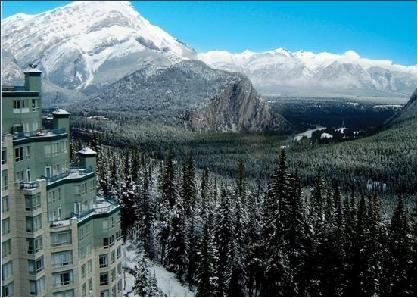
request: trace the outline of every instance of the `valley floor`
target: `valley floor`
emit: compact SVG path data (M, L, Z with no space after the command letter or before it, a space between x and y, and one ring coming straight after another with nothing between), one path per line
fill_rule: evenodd
M182 285L176 278L174 273L168 271L160 264L147 260L149 262L151 274L156 277L158 289L163 292L165 296L172 297L195 297L195 293L186 286ZM128 297L132 297L137 296L134 294L133 287L135 282L135 278L132 273L139 260L141 260L143 256L142 253L138 253L136 246L133 242L128 240L125 244L125 258L123 267L124 281L124 296Z

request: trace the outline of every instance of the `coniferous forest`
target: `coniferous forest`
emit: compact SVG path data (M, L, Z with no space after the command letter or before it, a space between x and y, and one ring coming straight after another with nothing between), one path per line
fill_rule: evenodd
M144 257L136 271L135 294L142 296L161 296L154 277L150 273L144 258L160 263L183 283L194 289L197 296L416 296L416 214L407 206L403 197L392 195L397 205L390 213L382 208L378 192L366 192L353 184L349 187L338 181L317 175L311 186L302 185L298 173L300 169L288 165L286 150L281 150L267 179L248 180L244 161L237 161L235 177L229 179L210 172L207 168L197 169L192 152L179 161L171 150L166 153L163 161L151 158L134 148L122 149L92 142L91 146L98 151L98 177L101 190L105 196L119 197L122 207L121 223L125 240L134 242ZM82 145L79 140L72 143L72 152Z

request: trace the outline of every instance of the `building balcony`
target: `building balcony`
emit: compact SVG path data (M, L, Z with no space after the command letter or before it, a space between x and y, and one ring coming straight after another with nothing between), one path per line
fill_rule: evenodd
M39 186L39 181L32 181L30 182L21 182L19 183L21 191L22 190L30 190L37 189Z
M31 138L43 138L52 137L54 136L66 134L66 132L65 128L57 128L59 129L45 130L39 130L31 132L15 132L13 135L13 139L14 141Z
M48 185L50 185L59 181L64 180L78 179L83 178L94 173L94 172L91 167L87 169L78 168L74 167L70 167L70 169L59 174L49 177L42 176L43 179L47 180Z
M116 200L112 198L106 198L99 197L101 198L97 198L95 204L93 204L92 209L84 211L80 213L72 213L74 219L75 217L79 222L84 221L92 217L97 216L108 214L112 213L114 211L120 207Z
M71 224L71 219L67 219L63 220L58 220L50 222L50 227L53 228L60 228L68 226L72 225Z

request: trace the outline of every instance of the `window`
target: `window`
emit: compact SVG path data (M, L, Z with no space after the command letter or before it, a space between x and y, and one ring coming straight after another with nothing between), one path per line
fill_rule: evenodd
M7 170L3 170L2 173L2 183L1 181L2 186L2 190L4 191L8 189L8 172Z
M100 255L99 258L99 266L100 268L107 267L108 265L108 256L106 255Z
M9 240L2 242L2 258L4 258L10 255L11 253L11 241L9 238Z
M37 280L36 281L36 285L37 295L41 295L45 290L45 278L43 277Z
M30 195L25 196L25 207L26 211L32 211L36 210L41 207L41 201L40 194L34 194L36 195L28 196Z
M105 237L104 239L103 237L103 247L106 248L109 246L109 238Z
M33 217L27 216L26 219L26 231L29 233L33 233L41 229L42 229L42 214L40 214L38 215Z
M92 278L90 278L89 281L89 291L92 291L93 288L92 283Z
M9 261L9 262L2 265L2 279L3 281L8 279L12 276L13 272L13 270L12 261Z
M7 285L2 286L2 296L5 297L10 297L14 296L14 286L13 282L12 282Z
M27 168L26 171L26 181L29 182L31 181L31 173L30 168Z
M117 266L117 270L118 274L121 274L121 263L118 263Z
M39 236L34 239L32 238L28 238L26 239L27 243L27 253L29 254L33 254L37 253L42 250L43 244L42 240L42 236Z
M19 147L15 148L15 160L16 162L20 161L24 159L23 151L23 147Z
M117 258L118 260L121 256L121 246L119 246L116 251L117 251Z
M28 260L28 271L30 274L34 274L38 273L44 269L44 260L42 255L41 257L35 260Z
M45 169L45 176L46 178L50 178L52 175L51 166L46 166Z
M117 288L119 292L122 290L122 279L120 279L117 284Z
M7 218L2 220L2 235L6 235L10 233L10 218Z
M9 198L8 196L4 196L3 198L2 196L2 213L4 213L9 211Z
M111 254L111 263L113 264L115 261L115 251L112 251Z
M114 267L111 272L111 282L114 282L116 279L116 271Z
M102 290L100 293L100 296L103 297L108 297L109 295L109 290L107 289L106 290Z
M59 164L55 164L54 166L53 164L53 174L56 175L60 173L60 166Z
M100 285L108 285L108 273L106 272L101 272L100 275Z
M68 271L55 274L53 274L53 281L54 287L58 287L71 284L73 281L73 274L72 270Z
M53 296L58 297L74 297L74 290L72 289L64 291L62 291L53 293Z
M92 272L92 260L90 259L87 264L87 269L89 274L93 273Z
M7 163L7 152L5 148L4 150L2 150L1 158L2 160L2 165Z
M122 234L121 231L117 231L116 234L116 239L119 240L122 238Z
M36 111L37 110L36 99L32 99L32 111Z
M71 231L69 230L67 231L51 233L51 241L53 245L57 245L70 244L71 242Z
M82 286L82 297L85 297L86 295L86 283L83 283Z
M58 267L65 266L71 264L72 264L72 251L64 251L60 252L54 253L52 255L52 263L53 267Z
M30 294L31 296L35 296L37 295L36 288L36 281L32 280L29 281L30 285Z
M35 296L40 295L44 292L45 286L45 280L43 276L42 278L41 278L37 280L31 280L29 281L30 285L30 295L31 295Z
M86 264L83 264L81 268L81 275L82 279L85 279L86 275Z
M81 202L74 202L73 212L76 214L80 214L82 210L80 209L82 209L81 206Z
M66 153L67 153L67 140L63 140L61 143L61 152Z
M31 154L30 146L25 146L25 157L26 159L30 159L30 152Z
M14 100L13 105L13 111L14 113L18 113L27 112L27 110L25 100Z

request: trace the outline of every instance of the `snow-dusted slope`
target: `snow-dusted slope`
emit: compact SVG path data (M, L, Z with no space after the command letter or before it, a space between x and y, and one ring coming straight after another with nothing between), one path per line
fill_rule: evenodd
M186 60L166 68L158 69L153 72L146 70L139 70L104 88L97 95L82 103L75 103L69 107L74 112L103 115L109 118L118 119L123 114L124 119L135 118L138 123L164 124L168 126L187 127L194 131L218 131L227 132L248 131L255 132L266 131L287 132L291 129L289 123L280 115L273 113L268 104L259 96L249 80L245 75L219 70L214 70L201 61L195 60Z
M37 15L18 14L2 20L2 47L11 53L21 68L26 68L29 63L37 64L44 74L45 78L52 84L69 89L95 89L99 86L113 82L132 72L145 66L168 66L181 60L195 57L194 51L178 41L160 28L152 25L135 10L129 2L111 2L75 1L65 6Z
M372 95L396 94L401 95L410 94L416 87L416 66L403 66L394 64L388 60L373 60L362 58L353 51L348 51L342 55L331 54L325 52L317 54L303 51L293 52L280 48L275 50L258 53L247 51L235 54L224 51L212 51L197 55L200 59L212 67L232 71L239 71L245 73L262 93L270 93L288 95Z

